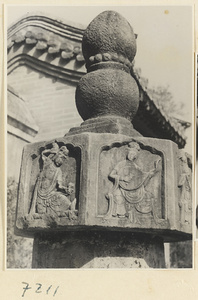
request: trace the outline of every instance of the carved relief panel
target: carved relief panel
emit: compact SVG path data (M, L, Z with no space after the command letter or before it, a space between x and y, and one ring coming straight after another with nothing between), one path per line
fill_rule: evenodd
M83 229L90 230L111 228L111 230L137 230L141 232L150 231L155 234L160 232L165 241L181 239L181 235L186 239L191 238L191 216L192 212L191 185L191 170L188 160L182 156L182 151L178 156L178 148L173 142L146 138L132 138L128 136L111 134L82 133L80 134L72 135L46 143L38 143L26 146L23 157L19 190L17 217L16 227L24 233L34 232L40 230L48 231L53 230L74 230Z
M164 222L164 196L163 165L163 156L161 152L155 149L135 141L132 141L127 143L114 144L110 147L104 147L100 155L99 178L99 185L101 188L98 194L98 215L106 219L118 219L127 224L138 226L154 223L157 224Z
M61 146L56 142L52 142L50 149L48 144L43 151L42 149L39 160L40 169L35 182L33 191L31 205L29 214L35 218L42 218L45 214L50 215L56 217L63 217L76 218L77 214L76 203L77 202L75 194L76 187L76 173L75 158L71 159L70 163L68 162L70 153L69 149L65 145ZM70 170L71 166L73 170Z
M183 229L186 227L191 227L192 217L192 164L190 156L185 153L186 152L180 151L178 153L178 165L179 163L178 172L178 190L179 188L178 195L179 217L179 221L181 225L181 229Z
M24 151L23 164L21 175L19 193L19 201L24 205L18 205L18 224L23 227L27 228L36 227L56 226L78 222L79 199L80 179L81 155L81 150L79 146L75 147L73 144L55 140L46 144L33 144L31 148Z

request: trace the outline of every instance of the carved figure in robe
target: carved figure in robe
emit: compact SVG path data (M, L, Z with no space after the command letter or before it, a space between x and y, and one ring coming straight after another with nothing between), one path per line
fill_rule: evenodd
M66 146L59 147L59 145L55 142L54 142L51 149L46 149L42 151L41 156L43 166L41 171L37 179L35 186L30 214L34 214L34 218L40 218L43 214L47 214L55 216L62 217L67 216L68 210L71 210L71 198L70 200L71 191L68 187L64 187L62 184L62 176L61 166L65 160L67 160L69 152ZM74 190L74 184L73 187L72 193Z
M122 218L128 217L132 223L140 223L137 217L137 212L144 214L150 213L153 215L155 222L161 221L157 216L155 206L154 204L155 200L154 195L145 189L150 179L160 170L159 163L161 159L155 161L154 165L154 169L147 172L144 171L137 165L136 160L139 154L140 148L139 144L135 142L131 142L128 146L126 159L118 163L114 168L109 175L109 178L114 181L113 189L106 195L109 200L109 208L108 212L106 216L107 218L112 216Z
M190 224L190 221L192 209L192 205L191 201L192 201L191 191L192 187L191 182L191 169L189 168L187 158L184 152L181 151L180 154L179 158L181 162L181 166L182 170L179 179L178 187L181 189L180 199L179 200L179 204L181 215L181 223L186 223Z

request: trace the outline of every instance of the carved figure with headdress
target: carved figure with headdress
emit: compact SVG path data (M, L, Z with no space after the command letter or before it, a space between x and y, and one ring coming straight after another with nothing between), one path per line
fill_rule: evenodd
M132 142L128 144L126 159L118 163L114 168L109 175L109 178L114 181L113 189L106 195L109 200L109 209L106 217L117 217L121 218L128 217L132 223L139 223L136 213L137 212L144 214L152 213L155 221L157 222L158 218L155 211L154 202L154 195L145 189L150 179L160 170L159 163L161 159L154 162L154 168L147 172L143 171L141 167L135 162L141 150L139 144L135 142Z
M71 203L74 207L70 198L72 193L74 193L74 184L68 191L68 186L66 187L62 186L63 177L61 167L64 161L68 159L69 151L66 146L60 146L55 142L52 143L52 148L43 150L41 154L42 164L42 168L40 173L37 179L35 186L30 214L34 214L35 218L40 218L43 214L47 214L52 215L56 217L64 217L68 215L68 211L71 210Z

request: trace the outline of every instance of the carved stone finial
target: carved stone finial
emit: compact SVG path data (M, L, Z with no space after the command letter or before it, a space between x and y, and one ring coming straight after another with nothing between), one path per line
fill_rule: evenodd
M124 18L118 13L114 11L105 11L97 16L89 25L86 30L83 37L82 44L83 55L84 55L87 66L89 66L94 63L98 63L102 61L116 61L126 65L130 67L136 53L136 42L134 33L132 28L125 18Z
M135 80L130 74L130 67L136 53L136 42L133 30L129 23L119 14L113 11L105 11L96 17L90 24L85 31L82 43L83 54L85 58L88 74L82 77L77 87L76 94L76 103L79 113L84 120L101 117L119 117L127 119L131 121L135 115L139 104L139 94L138 87Z

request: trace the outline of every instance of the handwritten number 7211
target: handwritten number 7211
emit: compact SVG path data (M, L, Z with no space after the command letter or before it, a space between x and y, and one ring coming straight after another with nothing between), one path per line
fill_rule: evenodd
M43 291L47 293L45 294L50 294L50 292L54 294L53 295L54 297L57 293L59 286L57 286L55 290L54 291L54 292L50 290L53 288L51 284L46 290L42 289L42 284L38 283L36 283L36 287L34 291L36 293L42 293ZM22 297L24 297L26 293L26 291L30 290L31 289L33 288L28 284L30 283L24 282L21 283L24 284Z

